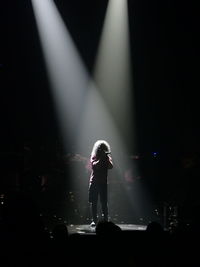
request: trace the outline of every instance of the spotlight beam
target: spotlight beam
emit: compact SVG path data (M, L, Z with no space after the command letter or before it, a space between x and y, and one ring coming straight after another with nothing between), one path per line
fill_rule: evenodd
M52 96L55 102L55 106L57 110L63 135L68 138L68 143L73 140L73 136L76 129L77 123L81 110L81 104L84 98L85 90L88 86L88 75L73 41L53 1L51 0L32 0L32 4L38 29L49 79L52 90Z
M110 0L107 9L103 30L102 34L96 59L96 62L94 70L94 79L98 87L100 88L102 95L106 102L122 134L127 138L131 137L133 139L132 123L134 122L132 106L133 96L132 91L133 87L132 74L131 76L132 70L130 51L129 29L128 20L128 10L127 1L123 0Z

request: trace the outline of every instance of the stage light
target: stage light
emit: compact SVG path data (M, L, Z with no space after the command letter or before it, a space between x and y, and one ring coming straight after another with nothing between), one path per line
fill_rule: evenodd
M79 158L86 168L93 144L98 139L105 139L110 143L115 167L115 171L110 174L112 179L118 179L119 183L123 182L125 169L131 163L127 155L134 148L136 143L134 127L133 98L133 93L132 68L130 60L130 55L128 22L127 1L123 0L110 0L107 11L105 21L94 70L94 77L91 78L86 69L71 37L53 1L47 0L32 0L32 3L40 38L49 79L52 95L54 101L63 141L66 151L72 152L75 157L72 160ZM79 193L79 201L87 202L87 196L89 173L87 168L82 172L72 165L71 170L70 177L66 177ZM133 192L126 192L129 196L131 203L139 215L141 210L141 190L138 190L133 197ZM116 196L111 201L120 203L120 199Z
M70 157L71 162L78 160L82 160L83 166L87 165L87 159L90 157L91 147L97 139L104 139L108 141L115 150L119 149L121 154L123 149L121 137L118 132L115 122L109 112L107 105L101 95L99 94L97 86L89 76L72 39L53 1L45 0L32 0L33 8L36 20L49 79L52 96L54 102L58 120L60 125L60 130L63 137L63 142L66 151L72 154ZM79 192L79 198L87 205L87 195L89 174L87 168L78 169L76 164L69 164L70 168L70 176L65 179L70 179L70 183L73 190Z
M38 29L43 52L51 88L52 90L52 96L57 112L62 135L65 141L64 142L69 148L73 141L74 134L76 131L77 125L77 121L81 113L82 103L84 101L85 91L88 86L88 74L74 43L53 1L45 0L32 0L32 3Z
M136 145L134 123L134 106L133 108L134 95L133 72L131 58L129 34L128 13L128 8L127 1L121 0L109 0L102 33L101 36L94 69L94 79L98 87L101 91L102 96L106 102L121 135L123 136L127 143L127 149Z

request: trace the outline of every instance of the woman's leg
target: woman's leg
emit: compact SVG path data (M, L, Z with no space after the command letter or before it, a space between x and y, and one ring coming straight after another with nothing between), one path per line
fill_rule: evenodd
M89 202L91 205L91 207L92 219L95 224L97 223L97 210L98 194L98 190L96 186L97 185L91 184L89 187Z
M108 221L108 205L107 201L108 203L107 198L107 185L102 185L99 192L100 194L100 199L102 210L103 215L103 219L106 221Z

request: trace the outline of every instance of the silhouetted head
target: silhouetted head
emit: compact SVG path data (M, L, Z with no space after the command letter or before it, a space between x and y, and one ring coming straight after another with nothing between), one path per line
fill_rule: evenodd
M96 230L96 234L100 236L106 236L104 237L114 235L122 231L120 227L113 222L111 221L106 221L102 220L97 223Z
M52 231L52 233L54 240L59 241L66 241L68 239L69 235L68 229L66 225L62 223L63 224L59 224L55 225Z
M155 221L150 222L147 226L146 231L150 233L162 233L164 230L162 226L159 222Z

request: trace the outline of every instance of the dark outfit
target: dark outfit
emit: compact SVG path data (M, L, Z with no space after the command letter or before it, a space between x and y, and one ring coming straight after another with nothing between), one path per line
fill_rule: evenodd
M90 163L91 162L92 171L90 176L89 187L89 201L92 205L92 215L94 223L96 224L97 220L97 209L98 197L100 197L100 201L104 220L108 220L108 216L107 195L107 183L108 169L112 169L113 167L112 159L110 155L109 155L104 152L102 155L98 156L91 157Z

